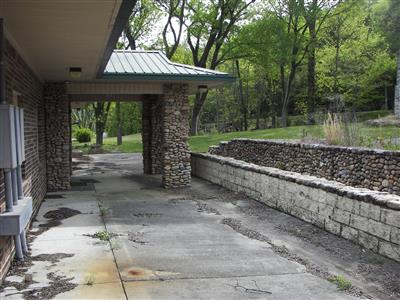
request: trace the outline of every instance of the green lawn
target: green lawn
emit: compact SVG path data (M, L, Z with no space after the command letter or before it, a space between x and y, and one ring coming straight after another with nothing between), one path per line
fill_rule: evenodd
M300 139L304 136L322 138L323 136L322 125L316 125L312 126L296 126L284 128L270 129L239 132L234 132L222 134L217 133L197 136L188 138L191 151L198 152L206 152L211 145L216 145L221 141L227 141L236 138L274 139ZM385 141L395 137L400 137L400 128L392 126L379 128L375 127L368 127L363 124L361 130L363 138L367 143L372 145L377 140L384 141L384 149L400 150L400 146L394 146ZM140 133L127 136L123 136L123 145L118 146L115 137L111 138L106 138L104 142L104 149L108 151L114 151L130 153L142 151L141 137ZM88 149L87 145L74 142L72 147L87 152Z

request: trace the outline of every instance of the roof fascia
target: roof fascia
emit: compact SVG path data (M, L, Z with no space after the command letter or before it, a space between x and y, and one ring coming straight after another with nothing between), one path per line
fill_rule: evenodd
M102 77L105 68L108 62L122 32L124 27L128 21L134 6L136 2L135 0L122 0L116 19L107 44L105 49L101 63L97 72L97 78Z
M236 77L229 75L181 75L183 74L175 75L149 74L127 74L105 73L100 79L121 80L152 80L161 81L176 80L181 81L179 80L186 81L202 81L204 80L215 81L232 82L236 80Z

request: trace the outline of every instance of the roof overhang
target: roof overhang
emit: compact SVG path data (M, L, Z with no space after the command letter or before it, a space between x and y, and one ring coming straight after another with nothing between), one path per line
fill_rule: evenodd
M0 18L4 19L7 38L38 76L45 81L64 81L71 80L69 67L80 67L83 71L79 80L92 80L102 73L120 35L128 19L135 1L127 0L110 0L104 1L82 0L76 1L54 0L42 0L38 1L26 0L0 1Z
M170 80L166 79L162 80L151 80L150 78L147 80L131 80L121 81L106 79L98 80L90 82L71 82L67 84L67 92L71 95L80 95L80 98L84 98L84 95L141 95L160 95L164 93L164 85L171 84L183 84L187 86L187 91L188 95L196 94L199 90L199 88L203 88L212 89L227 83L232 82L232 80L202 80L198 79L194 80L184 80L180 79L176 80ZM130 102L130 99L125 100Z
M171 61L160 51L130 50L118 51L120 50L114 50L101 77L91 82L71 82L67 84L67 91L74 106L87 102L100 101L146 101L146 95L160 95L164 93L164 86L170 84L183 84L187 86L187 90L188 95L195 94L201 90L214 88L234 81L235 77L227 73L223 72L176 63Z

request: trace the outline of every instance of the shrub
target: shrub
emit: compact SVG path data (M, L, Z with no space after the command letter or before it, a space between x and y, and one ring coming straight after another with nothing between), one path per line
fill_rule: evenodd
M91 141L92 131L88 128L80 128L75 131L75 136L78 142L81 143L87 143Z
M325 121L323 125L323 128L326 140L328 144L335 145L340 145L343 143L344 137L344 128L342 119L336 114L334 114L328 113L327 119Z
M360 127L355 118L348 115L340 116L338 114L334 114L328 113L328 116L323 125L324 132L327 143L332 145L355 146L361 146L362 137Z

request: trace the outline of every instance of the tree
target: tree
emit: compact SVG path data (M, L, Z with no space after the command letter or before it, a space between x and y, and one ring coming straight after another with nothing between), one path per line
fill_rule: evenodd
M394 63L388 52L388 45L379 30L370 20L371 14L366 2L359 2L355 5L348 3L342 3L335 9L334 16L327 21L325 31L321 36L321 46L317 51L318 62L317 67L319 89L325 91L325 95L335 101L339 99L346 107L380 109L384 103L384 93L392 78Z
M71 116L73 125L77 125L80 128L88 128L92 130L93 132L95 129L95 116L93 107L90 105L85 105L84 107L72 109Z
M226 45L233 32L237 31L238 23L244 19L249 13L248 8L256 0L222 0L205 2L193 0L188 3L187 30L187 42L191 52L194 65L198 67L214 69L219 65L230 58L231 48ZM194 102L191 121L191 135L196 135L198 131L199 116L207 96L207 93L197 93Z
M117 145L122 145L122 139L123 131L122 133L121 115L121 103L118 101L116 104L116 108L117 126Z
M96 102L92 104L95 114L95 119L96 139L96 144L100 146L104 145L103 144L103 135L105 130L105 126L107 121L108 113L110 109L111 102Z
M123 34L126 38L127 41L124 41L123 46L126 49L136 50L138 47L142 38L149 35L152 30L155 23L159 20L161 16L160 12L157 7L152 0L131 0L136 2L132 12L127 23L124 28Z
M185 14L187 6L187 0L155 0L161 10L166 14L166 21L162 31L162 41L164 49L166 55L169 59L173 57L178 48L180 44L185 24Z
M116 136L118 141L118 132L120 131L123 136L133 134L140 132L141 126L141 113L140 104L137 102L120 102L120 112L118 115L118 107L116 102L111 104L107 119L106 128L105 130L109 136L114 137ZM120 118L120 121L117 119Z
M383 7L380 22L385 36L390 46L391 51L397 55L397 83L395 89L395 114L400 117L400 37L400 1L396 0L386 0L381 2Z
M298 69L302 63L307 53L307 42L306 38L307 26L302 16L303 8L298 1L292 0L278 0L270 2L273 4L273 9L268 11L259 19L245 27L241 32L240 38L242 46L248 48L251 55L250 59L259 65L279 79L280 91L281 124L282 128L287 126L287 120L288 108L292 98L292 90L295 77Z
M241 76L240 68L240 64L238 59L236 59L235 62L236 71L238 82L238 91L239 103L242 116L241 123L241 130L243 130L247 131L248 129L248 115L247 117L248 109L243 90L243 80Z
M319 32L323 24L335 6L342 2L340 0L311 0L307 1L303 1L303 15L308 29L309 37L307 48L307 59L308 57L307 66L307 120L310 125L315 122L313 115L316 102L316 75L315 71L316 65L316 51L318 39L317 38Z

